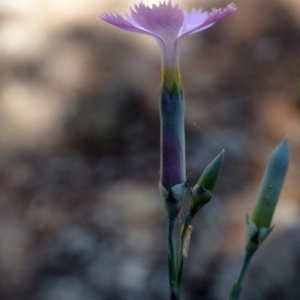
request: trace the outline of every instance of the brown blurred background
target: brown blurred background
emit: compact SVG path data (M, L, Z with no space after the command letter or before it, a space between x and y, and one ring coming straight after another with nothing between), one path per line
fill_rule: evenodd
M159 137L158 95L160 79L160 57L158 47L152 38L122 31L97 19L100 12L109 11L123 14L135 1L99 0L0 0L0 300L99 300L168 299L167 270L166 213L158 193ZM267 160L274 147L289 134L291 162L286 181L274 219L275 229L254 258L245 279L241 300L294 300L300 298L300 249L299 196L300 159L300 2L296 0L237 0L238 11L209 29L187 38L181 46L181 70L186 100L187 172L192 174L191 184L195 183L205 166L225 147L226 153L224 166L212 200L195 219L189 258L186 265L183 294L183 300L225 300L237 274L244 252L245 216L251 212ZM202 6L205 10L226 6L228 2L220 0L185 1L179 3L186 9ZM143 1L148 4L157 2Z

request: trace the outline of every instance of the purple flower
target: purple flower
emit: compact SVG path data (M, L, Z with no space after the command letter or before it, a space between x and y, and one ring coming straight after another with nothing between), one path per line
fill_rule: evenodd
M160 100L161 132L161 186L165 195L171 186L173 189L177 185L183 185L186 189L185 178L186 174L185 165L185 148L184 125L184 97L180 78L179 65L179 46L182 40L187 36L210 27L218 21L234 12L237 8L234 4L230 4L224 9L214 9L210 12L206 12L199 9L184 13L177 3L174 7L169 1L150 7L142 3L136 4L133 9L130 9L130 14L126 14L126 19L118 14L114 15L110 13L102 13L99 18L124 30L148 35L153 37L158 43L161 51L162 61L162 82ZM182 196L175 196L175 198L182 198Z
M110 13L102 13L99 18L115 26L128 31L150 35L157 41L160 47L162 56L162 65L170 70L174 70L174 68L178 68L179 63L178 58L178 49L181 42L185 37L208 28L220 20L234 12L237 8L235 4L230 4L224 9L214 9L210 12L202 11L202 9L193 9L190 13L181 11L183 10L178 5L172 6L171 1L168 2L160 3L159 6L154 5L150 7L142 3L137 4L134 6L135 10L131 8L130 9L131 14L126 14L127 20L118 14L114 15Z

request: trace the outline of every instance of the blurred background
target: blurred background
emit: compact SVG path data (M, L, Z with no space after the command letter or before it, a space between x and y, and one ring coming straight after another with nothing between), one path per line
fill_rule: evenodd
M149 37L122 31L97 19L100 12L117 12L123 15L134 4L134 0L0 0L0 300L133 300L168 299L166 213L158 192L159 150L159 129L158 96L160 80L160 53L155 41ZM296 0L237 0L238 11L207 30L188 37L181 46L181 71L186 100L187 172L191 174L191 185L195 183L206 165L224 148L226 152L224 166L212 200L193 221L194 229L185 271L183 300L225 300L244 256L245 216L251 212L265 167L272 150L288 135L291 153L291 163L273 222L276 226L273 232L255 256L245 279L240 300L296 300L300 294L300 224L299 220L300 168L300 2ZM225 7L229 2L221 0L181 1L185 11L197 6L209 10L213 7ZM183 206L181 223L188 203ZM150 5L159 1L143 1Z

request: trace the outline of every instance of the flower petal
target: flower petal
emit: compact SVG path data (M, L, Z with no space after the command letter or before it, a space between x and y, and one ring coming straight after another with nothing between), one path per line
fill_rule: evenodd
M187 11L184 16L184 19L182 27L182 33L194 28L200 24L201 24L209 17L209 13L205 11L202 11L201 7L200 9L196 10L197 9L192 9L192 10L189 14Z
M185 13L183 25L191 26L198 25L206 20L209 15L210 14L206 11L202 11L202 8L199 8L197 11L194 7L190 13L186 12Z
M133 20L143 28L161 37L164 41L171 40L175 41L184 19L183 11L178 5L172 6L171 1L167 3L165 2L160 4L159 6L153 5L151 8L142 3L135 5L135 11L131 9L131 13Z
M102 20L119 28L125 30L138 33L147 34L153 36L153 34L149 33L148 30L145 30L140 27L141 26L136 26L135 24L130 22L130 20L125 20L122 16L118 14L114 15L110 13L103 13L98 17Z
M194 9L190 14L186 13L184 21L182 31L180 32L179 39L181 40L188 35L190 35L199 31L201 31L213 25L218 21L224 18L232 13L238 9L234 3L228 5L225 9L215 9L214 7L210 13L206 12L202 12L201 10L195 11Z

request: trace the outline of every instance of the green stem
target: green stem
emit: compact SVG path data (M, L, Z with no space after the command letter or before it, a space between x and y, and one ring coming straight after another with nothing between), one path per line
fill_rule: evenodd
M177 278L176 289L177 299L179 300L180 298L181 293L181 289L183 270L184 262L185 258L183 254L184 246L185 239L187 231L192 219L192 216L189 214L187 214L181 232L180 244L180 248L178 262Z
M169 255L168 260L169 278L170 298L171 299L176 299L175 295L176 275L176 252L174 238L174 232L176 220L175 218L169 218L168 221L168 235Z
M246 251L246 252L242 266L237 280L236 281L233 285L229 296L228 300L238 300L242 287L242 282L247 269L254 252Z

